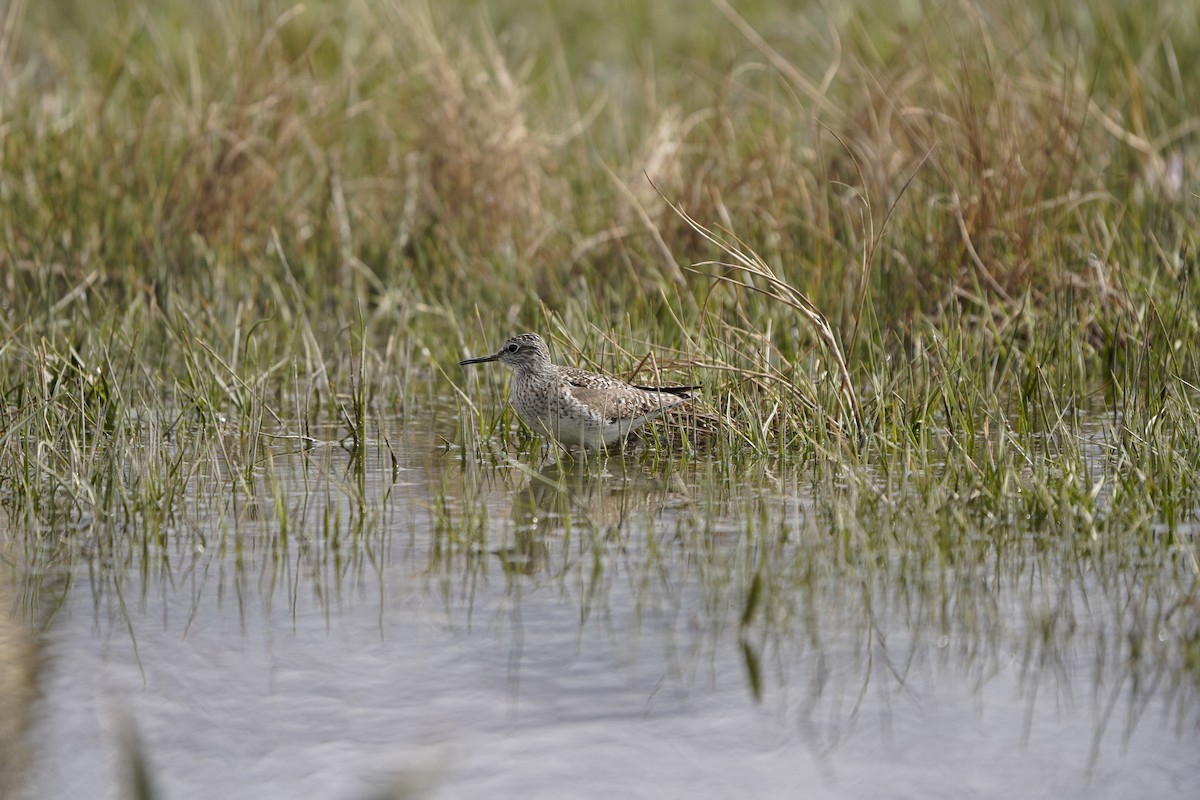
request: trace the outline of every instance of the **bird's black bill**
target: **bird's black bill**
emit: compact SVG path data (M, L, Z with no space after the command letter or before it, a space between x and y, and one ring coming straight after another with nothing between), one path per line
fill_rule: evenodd
M473 364L483 363L495 361L499 359L500 355L499 353L493 355L463 360L458 363L462 366Z

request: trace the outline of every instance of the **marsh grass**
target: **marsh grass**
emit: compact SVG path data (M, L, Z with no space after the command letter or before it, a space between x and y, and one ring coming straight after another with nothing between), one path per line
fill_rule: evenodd
M597 19L581 5L538 16L503 3L488 17L407 3L113 3L109 17L80 2L9 3L0 42L0 502L19 565L47 577L87 559L101 593L121 594L120 565L178 575L246 603L251 595L330 598L380 572L389 520L378 476L456 465L460 478L434 480L424 509L434 533L426 570L448 599L486 578L497 517L484 498L497 488L518 491L552 451L523 432L505 403L503 371L466 375L452 365L525 328L553 339L559 361L639 380L704 384L702 397L635 456L640 470L673 463L701 501L669 530L613 527L572 500L556 512L577 525L570 558L548 547L559 578L576 569L595 620L617 571L666 618L699 601L704 636L736 632L755 696L768 697L781 664L815 658L815 682L836 680L823 652L830 628L858 631L862 670L898 675L931 641L982 682L1011 653L1028 673L1031 697L1045 674L1065 675L1091 655L1096 708L1135 717L1156 691L1171 697L1187 730L1200 684L1197 529L1200 512L1200 293L1196 273L1198 121L1185 87L1197 84L1200 30L1176 4L975 4L785 11L768 4L661 4L625 18ZM400 432L429 428L436 461L415 463ZM884 629L899 617L907 622L908 654L882 647ZM660 578L686 563L681 583Z

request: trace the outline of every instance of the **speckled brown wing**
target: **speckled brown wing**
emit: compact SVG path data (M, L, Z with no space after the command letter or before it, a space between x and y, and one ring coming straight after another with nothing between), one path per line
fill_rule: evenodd
M703 387L698 385L682 386L653 386L633 384L628 384L618 379L579 369L568 367L560 367L560 372L572 386L586 388L610 387L615 386L630 387L647 392L684 396L689 392L698 390Z
M608 423L613 424L621 420L631 420L649 415L684 402L685 398L674 395L641 390L618 381L584 373L585 377L578 382L570 380L570 392L573 398L585 406L602 413Z
M583 388L596 388L623 385L621 381L610 377L580 369L569 367L558 367L558 373L572 386Z

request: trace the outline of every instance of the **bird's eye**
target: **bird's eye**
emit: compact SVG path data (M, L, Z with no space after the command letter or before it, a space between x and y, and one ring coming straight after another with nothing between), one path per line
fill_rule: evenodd
M507 352L512 353L517 353L520 349L520 345L517 343L509 343L506 348Z

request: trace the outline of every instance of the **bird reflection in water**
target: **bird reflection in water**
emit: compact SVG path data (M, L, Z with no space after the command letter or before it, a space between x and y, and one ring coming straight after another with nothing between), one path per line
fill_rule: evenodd
M595 536L607 537L616 534L632 513L649 508L666 495L666 484L648 470L636 456L613 455L596 459L577 460L565 459L531 473L528 481L513 497L514 538L511 545L494 551L506 573L513 575L534 575L550 567L552 544L561 542L563 533L578 528L590 531Z

